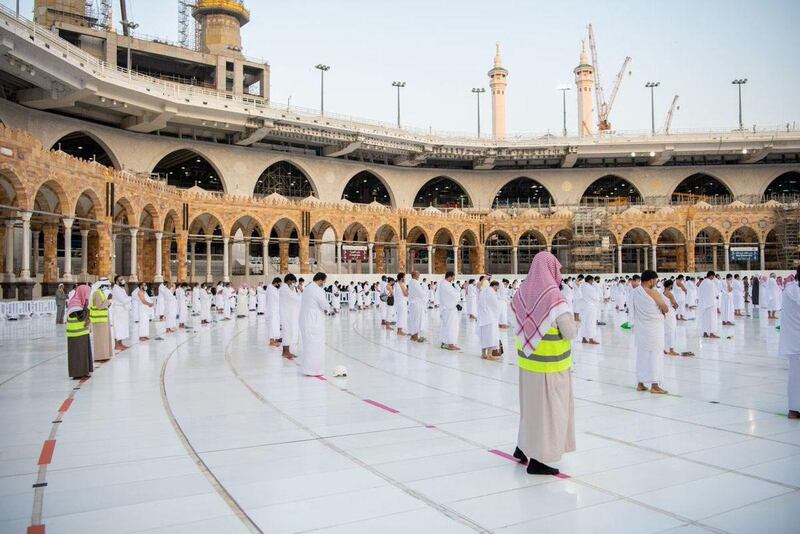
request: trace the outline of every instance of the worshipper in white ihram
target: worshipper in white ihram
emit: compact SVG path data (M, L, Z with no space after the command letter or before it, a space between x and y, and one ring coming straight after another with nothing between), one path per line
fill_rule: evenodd
M445 279L438 285L438 293L440 304L440 317L441 321L440 332L440 347L443 349L456 351L461 349L456 344L459 332L460 292L454 283L455 274L449 270L445 275Z
M643 271L641 278L641 285L631 292L629 304L634 318L634 343L636 354L637 391L648 391L646 384L650 384L650 392L654 394L664 394L669 393L659 386L663 381L663 372L664 366L663 355L665 336L665 317L669 309L666 302L654 287L657 281L657 274L653 271Z
M175 331L177 326L178 302L177 296L173 294L173 284L161 283L158 289L158 301L163 303L166 333L171 333Z
M296 286L297 279L293 274L289 273L284 278L284 283L279 290L279 309L281 328L281 335L283 351L282 356L290 360L296 358L297 346L300 340L299 331L299 317L301 298L301 294Z
M420 342L424 342L425 338L420 335L426 307L427 290L419 280L420 273L417 271L412 271L408 286L409 297L408 302L408 332L412 341Z
M745 308L745 287L743 282L740 278L739 273L733 276L733 299L734 317L743 317Z
M123 276L118 275L115 280L111 298L112 302L111 311L111 318L115 343L114 349L119 352L128 349L122 342L130 337L130 312L132 304L132 300L125 290L126 281Z
M277 347L281 347L281 327L280 304L280 298L279 289L281 286L281 280L278 276L272 280L272 284L266 288L266 319L268 327L269 346Z
M479 288L479 292L477 310L478 318L477 323L481 348L481 358L493 361L498 361L502 359L500 352L499 321L499 300L497 296L499 282L490 280L490 276L482 281L483 287Z
M793 419L800 419L800 285L800 267L798 267L797 272L786 279L783 297L781 325L779 337L778 355L788 358L789 363L788 382L788 418Z
M205 283L199 288L199 308L201 324L208 324L212 320L211 309L212 296L208 287L207 287Z
M594 276L585 276L585 281L580 287L582 307L579 313L581 317L580 334L583 343L588 344L600 344L597 340L597 320L599 313L602 300L602 295L600 289L595 282Z
M726 278L722 281L720 297L720 312L723 326L734 326L734 293L733 278L731 274L727 274Z
M665 341L664 354L675 356L679 355L685 357L694 356L694 352L685 351L678 353L675 349L677 334L677 313L680 308L676 296L680 289L675 290L674 283L672 280L665 280L663 284L663 294L667 302L669 308L668 313L665 318Z
M499 307L499 316L498 321L500 329L509 329L509 321L508 317L510 293L509 290L509 280L503 279L497 290L498 303Z
M236 293L236 318L245 318L248 314L248 305L249 293L246 284L241 284L239 288Z
M396 318L397 335L405 336L408 326L408 298L409 292L405 280L405 273L398 273L393 293L395 298L394 304L395 308Z
M149 340L150 315L150 311L153 307L152 300L146 291L147 287L145 283L140 283L136 295L138 302L139 315L138 332L139 340L144 341Z
M559 289L561 282L561 266L557 258L549 251L541 251L534 256L529 273L512 299L512 307L516 320L515 340L519 371L520 420L517 445L514 455L521 463L526 463L528 474L559 475L559 470L545 464L559 461L564 453L576 450L572 374L571 341L577 334L577 327L569 307Z
M699 330L704 338L720 338L717 333L719 329L718 305L719 290L715 280L715 275L713 271L709 271L706 277L699 281L698 290L698 300Z
M320 376L324 373L326 350L326 328L325 321L330 308L325 293L321 287L326 279L325 273L319 272L314 275L312 283L307 285L302 294L299 313L300 335L302 342L302 351L300 357L301 372L308 376Z
M685 284L683 275L679 275L676 279L673 290L672 292L677 304L676 314L676 318L678 321L682 321L686 320L687 310L686 312L687 306L688 292Z
M766 285L766 291L769 295L768 304L768 319L777 319L777 313L781 306L781 289L777 282L775 273L772 273L768 279Z
M267 306L267 300L266 285L258 284L256 291L256 300L257 298L256 307L257 315L265 315Z
M187 284L184 283L179 286L173 285L176 298L177 310L177 323L180 328L185 328L189 320L189 307L190 295Z

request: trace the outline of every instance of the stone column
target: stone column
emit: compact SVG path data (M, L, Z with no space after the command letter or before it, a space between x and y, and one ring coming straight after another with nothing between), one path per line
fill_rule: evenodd
M380 244L374 246L375 254L375 270L380 274L384 274L386 270L385 265L385 246Z
M647 247L646 245L640 249L643 256L644 270L648 270L650 268L649 265L649 256L647 252Z
M479 243L476 247L476 251L477 263L475 267L473 267L474 271L474 274L483 274L485 271L485 245Z
M189 242L188 233L187 231L179 231L176 236L177 244L177 282L183 282L187 281L187 250ZM194 269L194 258L192 258L192 269Z
M432 275L433 273L433 263L434 259L433 257L434 249L433 245L427 245L428 261L428 275Z
M213 283L212 266L212 261L211 246L212 242L209 238L205 241L206 245L206 283Z
M43 283L55 283L58 279L57 248L57 238L58 228L56 224L48 223L43 226L44 247L43 270Z
M309 261L310 251L310 236L304 236L299 238L299 263L301 273L310 273L311 269Z
M251 242L250 242L249 238L245 238L244 241L245 252L244 259L244 272L246 278L250 275L250 246Z
M279 268L282 275L289 272L289 241L279 241Z
M6 228L5 239L5 270L6 280L11 281L14 277L14 233L15 221L11 219L5 221Z
M88 276L88 242L89 228L80 228L81 240L81 276Z
M515 275L519 274L518 257L518 248L519 247L516 246L512 247L512 273Z
M224 235L223 240L223 282L230 282L229 270L229 237Z
M164 281L163 273L162 254L162 246L163 232L155 232L155 270L153 280L154 282L159 283Z
M727 273L730 269L730 265L729 258L730 256L729 251L729 247L730 247L729 243L724 243L723 248L724 246L724 269Z
M765 264L765 246L764 242L759 244L760 256L760 270L763 271L766 269Z
M22 262L20 274L20 279L27 280L31 278L30 263L31 240L30 231L30 226L31 212L21 212L22 228Z
M686 247L686 270L689 272L696 272L695 255L695 242L692 240L687 240Z
M38 275L38 265L40 242L40 231L41 230L37 229L32 231L32 252L31 273L34 278Z
M458 275L459 255L459 246L453 246L454 259L453 264L453 270L454 274Z
M111 279L114 275L114 265L111 263L115 255L115 250L112 238L113 219L108 217L103 220L106 222L95 225L95 230L97 234L97 276L106 276Z
M137 235L139 231L137 228L130 228L129 231L131 236L130 253L130 272L128 276L128 281L134 282L138 282L137 257Z
M657 245L653 243L652 248L652 269L657 272Z
M374 274L374 266L373 257L374 243L370 242L367 246L368 246L368 274Z
M196 256L195 252L196 246L196 241L190 241L189 244L191 258L190 277L190 281L193 282L196 274ZM180 255L179 253L178 261L180 266ZM180 240L178 247L180 252Z
M268 272L268 269L270 265L268 254L269 248L268 250L269 244L269 238L264 237L262 240L262 268L264 276L266 276Z
M399 272L405 272L407 267L407 244L406 240L402 239L398 241L397 250L397 261L398 265L397 267Z
M337 269L337 273L341 274L342 272L342 242L340 241L336 241L336 255Z
M622 259L623 255L622 254L623 250L621 245L617 245L617 272L620 274L624 273L623 272L623 264Z
M712 246L712 270L716 271L717 269L718 253L717 249L717 245L715 242Z

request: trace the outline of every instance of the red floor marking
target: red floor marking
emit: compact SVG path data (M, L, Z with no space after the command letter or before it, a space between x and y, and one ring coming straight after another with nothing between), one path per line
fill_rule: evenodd
M558 475L554 475L558 478L563 479L568 479L572 478L570 476L563 473L559 473Z
M50 464L53 456L54 450L56 444L56 440L45 440L40 456L38 463L38 465L45 465Z
M502 451L494 449L490 450L489 451L489 452L505 459L518 463L518 460L511 455Z
M83 384L90 379L88 378L90 377L86 377L79 380L79 384Z
M365 402L379 408L389 412L395 414L399 413L399 411L376 401L371 400L367 399L364 399L364 403Z
M63 413L67 411L70 407L73 401L73 399L66 399L62 404L58 410L58 412Z
M314 378L315 378L322 381L326 381L327 379L323 376L314 376Z
M27 534L44 534L45 532L45 525L32 525L27 528Z

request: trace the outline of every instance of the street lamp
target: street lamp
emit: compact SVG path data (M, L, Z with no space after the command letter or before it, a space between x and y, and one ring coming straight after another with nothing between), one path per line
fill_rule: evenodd
M567 136L566 115L566 92L572 89L568 86L562 86L557 88L562 92L562 98L563 120L563 136L565 137Z
M481 135L480 130L480 95L486 92L486 88L472 88L472 93L476 94L477 100L477 134L479 139Z
M661 82L647 82L645 85L646 88L650 88L651 96L651 135L655 135L654 109L654 88L659 86Z
M742 107L742 85L746 84L748 80L746 77L742 79L734 79L731 83L738 86L738 100L739 122L739 130L743 132Z
M392 86L397 88L397 127L399 128L401 127L400 114L400 89L406 86L406 82L397 81L393 81Z
M330 69L329 65L322 64L318 64L314 67L319 70L321 74L321 103L320 108L321 116L324 116L324 73Z

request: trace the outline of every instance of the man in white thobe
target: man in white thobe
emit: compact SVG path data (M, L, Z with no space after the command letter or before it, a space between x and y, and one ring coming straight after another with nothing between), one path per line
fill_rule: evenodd
M722 324L726 326L734 326L734 291L733 278L731 274L727 274L726 279L722 281L721 293L720 294L720 308Z
M266 313L267 329L269 340L269 344L274 347L281 347L281 327L280 304L280 295L279 290L282 284L280 277L275 277L270 285L266 287Z
M158 289L158 297L157 301L162 303L165 320L166 333L171 333L175 331L177 325L178 303L178 299L174 293L173 295L174 284L161 283ZM177 291L181 291L179 287Z
M420 342L424 342L425 338L419 335L422 329L423 317L425 312L427 295L427 290L419 280L420 273L417 271L412 271L408 286L408 332L412 341Z
M440 305L440 316L441 320L440 335L440 348L448 350L461 350L456 344L459 331L459 311L457 308L460 298L460 292L454 283L455 274L449 270L445 276L444 280L438 284L438 294Z
M300 336L302 341L302 350L300 360L301 372L308 376L320 376L324 373L326 350L326 329L325 320L330 308L324 291L321 287L326 279L325 273L319 272L314 275L313 281L304 288L299 309Z
M500 283L496 281L492 281L488 278L483 281L483 286L479 290L477 310L479 339L480 337L481 355L482 359L488 359L494 361L502 359L499 352L500 341L499 336L499 304L497 292Z
M591 344L599 344L596 339L597 335L597 320L600 308L602 296L593 276L587 276L584 282L580 287L580 292L582 299L582 310L579 312L582 317L580 328L580 334L582 338L582 343Z
M777 313L781 306L780 305L782 298L780 285L778 285L775 273L771 273L766 285L766 291L769 295L768 306L768 319L777 319Z
M718 332L718 315L717 311L718 301L718 287L716 283L713 271L709 271L706 278L700 281L698 288L698 298L699 330L704 338L719 338Z
M789 362L788 385L788 418L793 419L800 419L800 288L798 284L800 280L800 269L798 267L795 280L787 283L784 290L782 309L781 328L779 337L778 354L787 358Z
M510 298L509 291L509 287L510 283L508 279L503 279L497 290L497 294L499 310L498 322L500 329L508 329L509 327L508 314Z
M190 296L186 285L185 283L179 286L174 286L177 308L177 323L180 328L185 328L189 318L189 313L188 304Z
M745 288L739 274L733 276L733 299L734 317L740 317L744 316L745 302L744 296L745 292Z
M279 307L280 321L282 333L281 335L283 352L283 357L291 360L296 358L297 346L300 340L299 329L299 319L301 296L296 287L296 278L293 274L289 273L284 278L284 283L279 290Z
M584 312L584 301L582 291L584 283L585 284L583 275L579 275L574 282L573 289L573 299L572 304L575 321L581 321L581 316Z
M637 391L648 391L646 384L650 384L650 392L656 394L667 394L666 390L662 389L659 384L663 382L665 327L665 316L669 309L667 304L663 298L654 288L657 281L657 274L653 271L643 271L641 279L641 285L630 293L630 303L634 318L634 343L636 354Z
M257 315L265 315L267 306L267 294L265 285L259 284L258 283L256 291L256 307Z
M111 319L116 351L123 351L128 348L122 342L130 337L130 322L131 298L127 293L125 289L126 282L123 276L119 275L115 279L115 283L112 292Z

